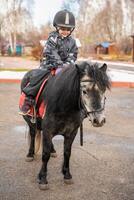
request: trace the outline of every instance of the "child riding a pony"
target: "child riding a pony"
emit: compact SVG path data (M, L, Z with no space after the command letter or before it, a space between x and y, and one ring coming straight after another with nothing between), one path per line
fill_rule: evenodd
M71 11L66 10L62 10L58 12L57 12L55 16L53 21L53 25L56 29L56 30L50 33L47 41L43 51L43 55L45 56L45 61L42 61L41 66L39 66L43 69L38 69L30 81L23 90L23 94L24 92L26 96L23 106L21 108L20 114L25 116L26 115L30 112L30 108L34 105L35 99L36 96L41 85L46 78L51 72L51 70L59 68L63 68L71 64L75 63L76 59L77 59L78 49L75 39L71 36L72 33L75 28L75 18Z

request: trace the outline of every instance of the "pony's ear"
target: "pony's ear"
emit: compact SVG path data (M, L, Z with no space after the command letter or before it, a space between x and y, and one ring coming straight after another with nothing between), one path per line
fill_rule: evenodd
M75 66L78 72L80 71L79 66L78 64L75 64Z
M106 72L107 68L107 64L105 63L100 67L100 71L101 70L104 72Z
M82 73L81 65L82 64L78 63L76 64L75 65L75 66L79 75L80 74Z
M81 78L85 73L85 68L83 68L83 64L79 63L75 64L75 66L77 70L77 72Z
M75 64L76 67L78 72L80 73L84 73L87 65L88 63L85 61L81 62L79 62Z

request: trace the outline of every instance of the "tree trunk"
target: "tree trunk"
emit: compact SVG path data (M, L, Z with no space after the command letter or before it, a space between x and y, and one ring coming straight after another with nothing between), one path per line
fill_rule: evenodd
M15 55L16 53L16 32L12 33L10 33L9 38L9 42L11 50L12 55Z

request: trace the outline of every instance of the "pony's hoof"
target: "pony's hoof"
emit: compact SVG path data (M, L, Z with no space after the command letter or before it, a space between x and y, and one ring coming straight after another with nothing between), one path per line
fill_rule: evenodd
M48 190L49 188L48 184L39 184L39 189L42 190Z
M64 179L64 183L70 185L74 183L73 180L74 179Z
M57 157L57 153L51 153L50 155L51 157L56 158Z
M27 162L32 162L34 159L34 157L26 157L25 160Z

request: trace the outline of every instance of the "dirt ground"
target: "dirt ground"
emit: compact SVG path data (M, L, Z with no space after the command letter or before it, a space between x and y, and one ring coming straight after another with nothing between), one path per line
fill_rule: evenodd
M27 142L26 138L27 132L27 127L22 117L18 115L19 84L12 84L2 83L0 86L0 200L56 200L134 200L134 89L114 88L109 92L107 94L106 109L107 123L101 128L93 128L88 120L85 120L84 125L84 145L82 148L79 144L79 132L78 134L72 148L71 164L70 163L74 184L70 185L65 185L63 182L63 177L61 173L61 169L63 154L63 137L55 136L54 143L59 157L50 159L48 167L48 180L50 189L46 191L40 191L36 182L36 178L41 166L41 154L37 155L35 160L31 163L25 162L25 157L27 153Z

